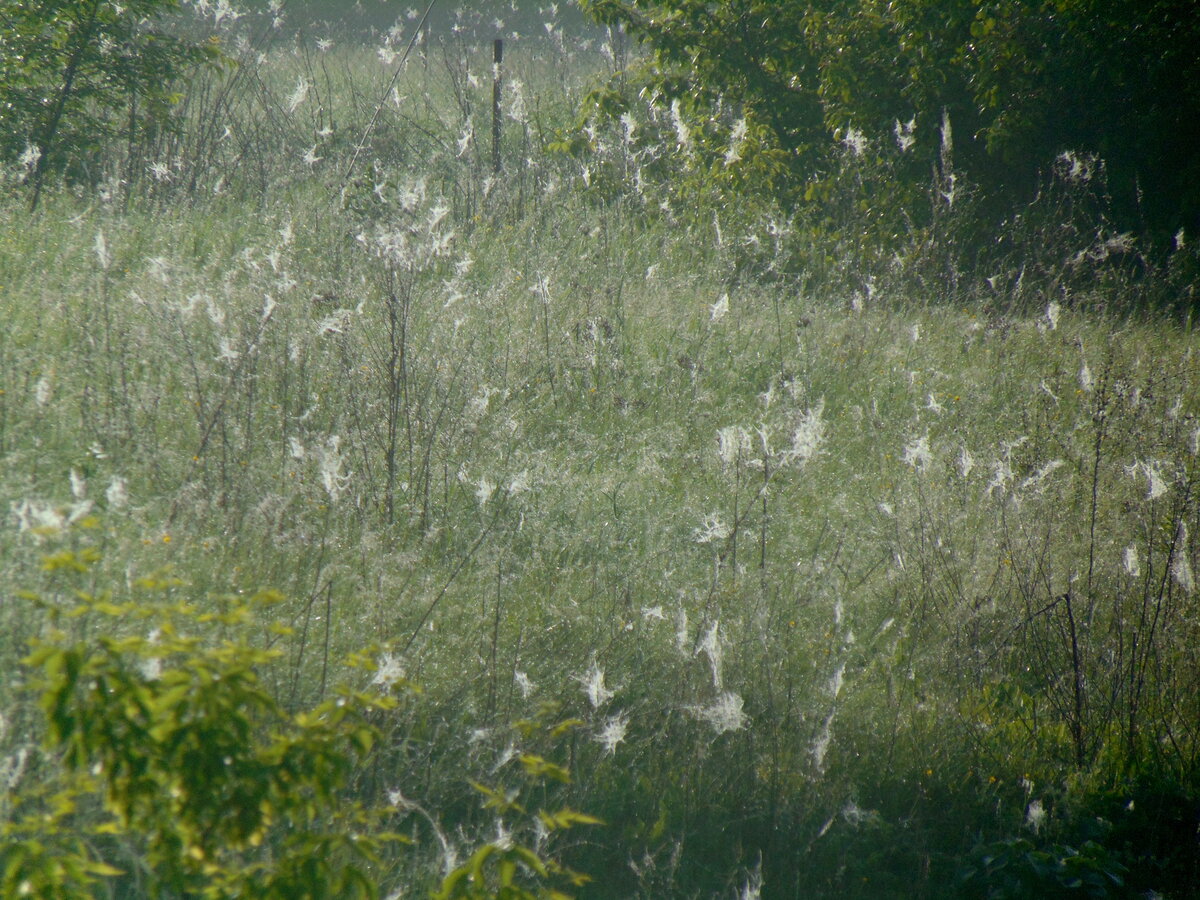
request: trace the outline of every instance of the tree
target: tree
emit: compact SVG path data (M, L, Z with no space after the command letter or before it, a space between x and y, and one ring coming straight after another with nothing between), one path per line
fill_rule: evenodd
M32 189L32 206L36 209L48 174L78 172L105 142L120 134L132 142L147 129L167 124L169 110L178 101L177 85L182 77L197 66L216 63L221 56L215 43L197 43L168 33L164 20L180 6L176 0L5 0L0 7L0 158L19 162Z
M939 151L937 128L945 112L954 126L956 167L979 187L995 213L1034 193L1039 178L1063 152L1103 160L1117 213L1129 225L1161 231L1200 227L1200 53L1200 18L1189 0L821 0L583 0L584 7L600 23L619 25L653 49L653 69L660 87L710 109L719 101L740 105L747 117L764 125L789 156L794 180L803 183L822 165L831 145L831 131L853 127L870 136L887 137L898 124L916 119L917 141L906 174L925 179Z

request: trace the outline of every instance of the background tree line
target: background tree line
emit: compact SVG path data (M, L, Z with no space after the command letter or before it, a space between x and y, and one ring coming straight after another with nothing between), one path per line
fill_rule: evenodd
M722 106L743 114L752 133L756 124L779 152L783 183L796 190L819 172L831 153L830 133L853 130L870 137L914 142L899 177L926 183L940 152L938 133L944 112L953 126L955 167L980 191L983 208L1000 216L1035 194L1040 177L1062 153L1071 153L1075 166L1103 167L1118 224L1163 236L1200 226L1200 16L1187 0L861 0L581 0L599 22L621 26L654 51L651 64L641 73L656 89L709 113Z
M758 159L768 163L757 183L799 194L828 160L831 132L896 139L914 148L897 172L901 182L925 184L940 151L938 128L944 116L953 124L955 167L980 192L983 208L1000 216L1036 192L1040 174L1068 151L1089 176L1101 164L1119 225L1165 237L1200 224L1200 29L1191 0L833 0L581 0L581 5L598 23L620 25L654 52L639 77L699 114L735 109L762 147ZM178 0L7 0L0 8L0 156L23 169L36 201L48 173L87 177L89 160L106 140L137 138L166 124L191 72L220 58L215 44L187 40L169 26Z

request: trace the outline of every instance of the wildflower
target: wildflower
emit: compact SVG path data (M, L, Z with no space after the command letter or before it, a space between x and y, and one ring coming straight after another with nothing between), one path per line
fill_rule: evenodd
M901 123L897 118L894 125L894 131L896 142L901 152L906 152L915 144L915 116L906 123Z
M724 293L717 302L711 306L710 313L710 321L714 322L718 321L728 313L729 309L729 297L728 293Z

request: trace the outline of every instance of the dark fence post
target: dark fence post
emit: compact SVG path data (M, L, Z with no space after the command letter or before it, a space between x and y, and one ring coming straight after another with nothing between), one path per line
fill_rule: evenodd
M502 74L501 67L503 60L503 39L498 38L494 40L493 93L492 153L493 161L493 169L495 173L501 172L501 131L502 125L501 102Z

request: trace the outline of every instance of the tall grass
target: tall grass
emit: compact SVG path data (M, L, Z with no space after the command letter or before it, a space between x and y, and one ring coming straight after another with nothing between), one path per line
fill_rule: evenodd
M849 195L816 215L722 193L679 162L670 108L648 104L593 136L590 156L548 153L592 73L624 51L579 43L554 31L509 55L503 172L490 167L490 48L450 37L412 58L394 86L375 49L300 41L244 51L239 67L194 87L180 136L155 147L115 150L101 185L64 190L31 219L12 187L0 239L0 442L4 601L0 666L12 673L46 618L15 591L63 589L36 557L78 537L68 522L93 514L102 522L96 583L119 591L137 575L169 565L196 602L232 591L279 588L290 637L264 636L285 658L264 676L287 707L321 700L338 659L367 646L423 687L421 702L380 721L387 737L360 789L399 791L417 804L397 822L418 844L380 879L387 890L428 886L451 852L496 833L466 781L502 781L535 738L511 723L556 715L583 721L568 743L571 805L606 821L567 849L572 864L596 877L584 896L986 896L1014 872L1048 897L1079 865L1084 840L1101 847L1097 871L1131 870L1111 894L1186 890L1200 855L1178 837L1194 827L1200 712L1196 684L1200 374L1191 327L1151 306L1186 308L1196 266L1189 235L1168 260L1125 267L1129 244L1076 214L1093 188L1059 177L1008 234L993 273L968 270L953 203L933 186L926 215L885 252L858 228L853 193L874 190L872 170L850 149L836 184ZM16 677L0 684L4 782L14 791L55 764L38 745L37 711ZM1036 871L1018 840L1060 865Z

